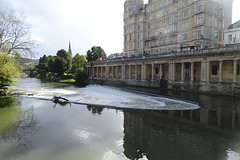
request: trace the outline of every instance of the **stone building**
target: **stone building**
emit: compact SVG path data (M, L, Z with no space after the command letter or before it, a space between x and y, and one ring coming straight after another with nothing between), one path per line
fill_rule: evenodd
M152 54L157 54L173 52L184 50L205 48L210 47L219 47L224 45L223 37L224 31L232 22L232 0L149 0L147 4L143 4L143 0L126 0L124 4L124 53L127 57L135 53L142 53L146 52Z
M224 36L224 45L227 46L232 45L236 45L234 44L240 45L240 20L238 21L237 22L230 25L226 31L225 29Z

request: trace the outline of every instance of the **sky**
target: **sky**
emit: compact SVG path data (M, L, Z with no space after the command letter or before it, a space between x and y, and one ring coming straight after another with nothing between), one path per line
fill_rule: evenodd
M124 10L123 6L125 0L1 0L0 5L1 7L23 13L27 17L26 21L32 25L31 30L31 35L32 39L36 40L39 45L37 51L38 53L37 58L44 55L55 55L59 49L63 49L68 50L69 42L70 40L73 54L79 53L83 55L93 46L101 46L105 51L107 55L123 52L123 14ZM233 5L233 23L240 19L240 0L234 0ZM149 0L144 0L145 4Z

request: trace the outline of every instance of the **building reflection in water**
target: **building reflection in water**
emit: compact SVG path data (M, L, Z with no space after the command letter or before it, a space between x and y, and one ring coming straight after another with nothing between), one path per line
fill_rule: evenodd
M124 155L130 159L138 159L145 156L149 159L179 159L195 159L193 160L200 159L227 159L229 149L233 151L240 151L240 138L239 140L240 123L239 116L240 112L239 108L232 109L226 108L207 108L207 109L176 111L138 111L130 110L124 111Z

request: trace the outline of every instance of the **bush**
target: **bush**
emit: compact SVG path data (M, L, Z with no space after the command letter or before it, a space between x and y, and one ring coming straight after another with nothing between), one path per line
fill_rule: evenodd
M85 72L84 72L80 70L78 70L76 76L75 74L76 84L80 86L84 86L88 84L87 83L88 78Z

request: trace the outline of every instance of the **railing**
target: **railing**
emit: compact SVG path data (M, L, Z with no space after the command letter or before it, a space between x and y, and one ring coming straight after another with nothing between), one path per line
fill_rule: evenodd
M198 49L183 51L173 52L157 54L151 54L146 56L132 57L124 57L115 59L111 59L102 61L94 61L94 63L98 63L115 62L129 60L137 60L146 59L161 58L178 57L183 56L206 55L222 53L226 54L236 52L240 53L240 46L227 46L229 47L213 48Z

